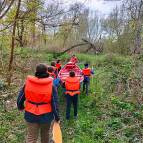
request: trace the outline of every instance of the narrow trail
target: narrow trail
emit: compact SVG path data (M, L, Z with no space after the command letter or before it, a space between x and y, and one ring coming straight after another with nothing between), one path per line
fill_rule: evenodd
M131 88L139 94L135 95L141 95L139 90L137 90L135 85L138 80L134 76L132 72L132 66L132 62L130 58L124 58L124 63L122 58L115 55L111 60L108 55L106 56L100 56L95 58L81 55L81 57L85 61L84 59L89 58L89 61L96 61L96 68L95 75L91 81L90 88L90 92L89 96L85 96L82 92L79 96L78 120L73 120L73 108L71 111L71 119L67 122L65 118L66 102L65 98L62 94L61 87L59 90L59 101L61 120L61 125L63 136L63 143L102 143L106 142L111 143L125 143L130 142L134 143L138 142L141 143L143 135L142 124L143 118L142 111L143 113L143 108L134 102L135 100L134 98L132 101L133 93L128 94L124 82L121 82L123 91L122 89L117 95L117 90L116 90L119 85L116 81L123 81L125 76L127 80L128 79L132 79L130 83L133 87ZM14 93L18 85L12 89L13 93L12 98L3 99L4 107L0 98L0 143L25 143L26 127L25 122L23 116L23 112L19 112L16 107L16 103L17 93Z
M74 119L73 112L73 106L71 106L71 116L70 120L67 121L65 117L66 109L66 99L65 95L62 94L62 89L60 89L59 92L59 104L60 108L61 122L61 127L63 135L63 143L73 143L77 142L75 140L75 136L77 136L77 133L79 137L78 129L80 128L80 122L81 122L85 119L82 119L84 115L86 119L87 118L85 113L88 113L89 111L90 110L88 105L84 105L86 100L90 100L91 97L92 99L91 95L87 97L84 93L80 92L82 93L79 95L78 112L78 119L76 120ZM82 86L81 89L82 91Z

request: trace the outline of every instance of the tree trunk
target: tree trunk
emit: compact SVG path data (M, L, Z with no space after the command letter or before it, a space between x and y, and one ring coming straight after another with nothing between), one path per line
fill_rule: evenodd
M8 69L8 76L7 80L9 87L11 83L12 74L13 62L14 54L15 40L16 26L19 13L21 2L21 0L18 0L18 4L16 14L14 19L14 23L13 28L12 35L11 48L10 57Z
M35 39L36 34L35 33L35 28L36 30L35 25L35 20L32 26L32 48L34 48L36 44L34 43L36 42Z
M142 27L140 19L137 23L137 28L136 33L135 37L136 35L135 40L135 47L133 52L135 53L133 54L140 54L141 52L141 35Z
M24 31L24 19L21 19L18 24L18 21L17 24L17 28L18 32L17 30L18 34L18 39L15 39L19 42L20 46L20 47L24 47L24 41L23 37Z
M37 9L35 9L34 8L33 13L32 17L33 15L32 26L32 48L35 48L36 44L36 21ZM33 2L34 2L34 1L33 0Z
M46 41L47 43L46 36L46 28L45 24L43 24L42 33L44 44L45 47L46 45Z

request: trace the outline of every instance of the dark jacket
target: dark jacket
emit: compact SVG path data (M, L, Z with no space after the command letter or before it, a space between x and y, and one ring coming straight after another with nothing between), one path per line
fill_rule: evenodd
M52 123L50 122L54 119L57 121L59 121L60 118L59 117L58 103L58 99L57 90L55 87L56 86L53 86L52 97L52 112L41 115L38 116L26 111L25 112L24 117L27 122L34 123ZM24 91L24 87L20 90L17 100L17 106L19 110L24 110L24 104L25 100L26 100Z

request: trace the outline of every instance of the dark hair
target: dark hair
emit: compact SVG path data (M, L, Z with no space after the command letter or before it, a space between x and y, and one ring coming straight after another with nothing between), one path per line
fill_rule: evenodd
M54 62L55 61L51 62L51 66L55 66L57 64Z
M87 63L85 63L84 66L87 67L90 65Z
M74 71L70 71L69 75L71 76L69 77L75 77L75 72Z
M47 66L46 65L41 63L42 64L38 64L36 67L36 69L35 76L39 78L44 78L49 77L49 74L47 72Z
M48 72L52 73L53 71L54 73L54 70L52 66L48 67Z
M57 60L57 63L60 63L60 60Z

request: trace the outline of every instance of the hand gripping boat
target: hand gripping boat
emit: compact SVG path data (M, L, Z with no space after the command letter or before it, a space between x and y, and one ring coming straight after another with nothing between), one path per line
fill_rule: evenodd
M60 71L58 75L58 77L62 80L60 81L65 82L66 78L69 77L69 73L70 71L74 71L75 72L75 76L79 78L80 82L82 82L84 78L83 79L82 71L76 64L72 62L68 62Z

